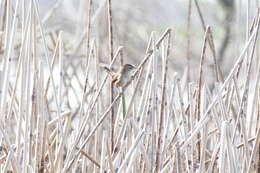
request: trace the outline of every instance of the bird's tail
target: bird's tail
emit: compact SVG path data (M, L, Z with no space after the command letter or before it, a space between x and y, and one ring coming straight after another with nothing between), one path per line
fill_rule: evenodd
M112 72L110 68L109 70L109 68L105 66L106 67L103 67L107 73L111 76L114 76L114 72L113 71Z
M117 81L117 77L116 73L112 71L112 70L105 66L104 68L106 72L110 75L112 79L112 83L115 83Z

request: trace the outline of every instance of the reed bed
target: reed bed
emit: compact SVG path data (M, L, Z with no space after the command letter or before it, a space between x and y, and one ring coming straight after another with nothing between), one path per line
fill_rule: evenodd
M162 173L171 172L209 172L223 172L246 173L259 172L260 122L259 118L260 108L260 61L255 52L259 46L258 42L260 13L256 11L252 24L248 23L248 38L235 61L227 75L224 75L217 59L212 28L206 25L202 15L197 0L195 3L202 23L204 34L199 65L196 70L196 79L189 79L189 73L179 74L169 67L169 62L173 60L175 48L174 42L175 34L174 28L168 28L161 35L156 32L152 32L146 48L136 64L136 68L127 84L120 90L111 82L111 78L101 65L101 58L98 54L98 43L91 35L91 25L99 11L106 10L108 23L108 60L110 68L115 68L126 63L128 59L123 55L125 45L116 47L114 43L113 28L113 11L109 0L94 11L92 7L92 0L88 0L86 31L76 47L69 56L66 52L63 40L64 34L61 30L52 40L55 49L48 48L50 35L46 31L39 13L37 0L17 1L14 6L8 1L0 1L2 10L1 17L1 67L0 84L1 88L0 113L0 172L65 172L109 172L113 173L130 172L158 172ZM207 76L205 62L209 58L213 58L214 66L214 79L210 86L205 77ZM68 63L73 55L84 45L84 57L75 63ZM83 67L80 76L78 67ZM26 10L18 11L22 5ZM13 62L13 57L17 57L16 63ZM188 45L193 43L188 40Z

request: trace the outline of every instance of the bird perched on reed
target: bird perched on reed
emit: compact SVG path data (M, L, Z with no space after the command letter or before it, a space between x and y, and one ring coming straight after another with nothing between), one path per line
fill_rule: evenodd
M135 69L135 66L134 66L130 64L126 64L122 66L121 67L118 72L114 72L110 69L108 67L104 67L107 72L108 72L112 79L112 81L116 86L116 87L120 88L118 87L124 87L126 84L130 79L132 71Z

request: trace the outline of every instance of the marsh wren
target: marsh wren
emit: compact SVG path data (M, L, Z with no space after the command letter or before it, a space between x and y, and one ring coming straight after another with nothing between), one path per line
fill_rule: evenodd
M105 69L109 74L112 78L112 82L119 88L120 87L124 87L129 80L130 79L132 70L136 67L130 64L126 64L122 66L118 72L114 72L107 67L104 67Z

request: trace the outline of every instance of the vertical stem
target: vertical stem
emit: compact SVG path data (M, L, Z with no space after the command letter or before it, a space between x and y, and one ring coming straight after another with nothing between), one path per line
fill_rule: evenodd
M246 12L247 18L246 25L247 23L246 30L246 41L248 41L250 32L249 28L250 26L249 27L250 13L250 0L247 0L247 11ZM246 58L247 62L246 60L247 63L246 63L248 67L248 57L249 59L248 55L249 53L247 50L246 54Z
M190 27L191 15L191 11L192 7L191 4L191 0L189 0L188 5L188 11L187 26L187 66L188 74L188 78L187 80L189 84L190 78L190 40L191 42L190 33Z
M109 39L109 51L110 55L109 53L110 62L112 62L113 58L113 35L112 18L111 1L112 0L107 0L108 10L108 23ZM110 126L111 134L110 133L111 137L111 150L113 150L114 142L114 119L115 121L114 112L114 108L112 108L111 111L111 122ZM110 104L112 103L114 98L112 97L114 97L113 84L111 80L110 87Z
M89 55L90 41L90 33L91 19L91 12L92 0L88 0L87 15L87 26L86 30L87 29L86 31L87 47L86 54L88 58Z
M204 35L204 39L202 51L201 56L199 71L198 89L197 104L197 109L196 107L197 113L197 119L199 123L200 120L200 116L201 112L200 108L201 98L201 93L202 81L203 65L205 57L206 45L206 43L208 39L207 40L208 36L209 28L208 26ZM198 141L198 160L200 160L200 141ZM200 139L200 136L198 136L198 139Z
M170 47L170 34L169 32L167 43L166 55L165 56L165 52L163 52L164 56L162 58L163 70L163 74L162 87L163 85L162 91L161 102L160 109L159 126L158 133L157 146L156 159L155 168L155 172L159 172L160 166L161 162L160 164L161 146L162 135L163 127L165 110L165 99L166 87L166 83L168 67L168 58ZM161 50L164 51L165 51L166 50Z
M8 15L7 12L7 0L3 1L0 3L0 12L1 10L0 14L1 18L0 16L0 27L1 31L4 31L5 26L6 22L6 16ZM2 45L4 44L3 41L4 34L3 33L0 37L0 52L2 49ZM5 32L7 32L6 30Z

